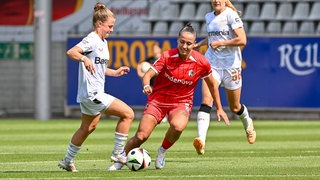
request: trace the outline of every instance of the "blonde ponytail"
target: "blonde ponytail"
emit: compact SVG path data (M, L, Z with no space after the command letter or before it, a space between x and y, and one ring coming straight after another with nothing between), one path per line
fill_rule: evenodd
M94 8L93 17L92 21L94 29L97 27L97 21L101 21L104 22L110 17L116 18L115 17L112 11L111 11L105 6L106 5L100 2L99 2L97 3L96 4Z
M226 6L230 8L236 12L237 12L240 17L241 15L241 11L238 11L231 2L232 1L228 0L226 2Z

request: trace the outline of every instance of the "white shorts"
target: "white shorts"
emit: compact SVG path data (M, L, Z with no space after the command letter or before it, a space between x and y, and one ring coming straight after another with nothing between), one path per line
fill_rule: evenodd
M113 96L105 93L97 93L91 100L91 98L81 102L80 105L81 113L88 115L92 115L94 116L100 114L101 112L106 110L115 99Z
M212 76L218 81L220 85L225 87L226 89L231 90L235 90L241 87L242 87L242 81L241 72L241 68L222 69L216 69L212 68Z

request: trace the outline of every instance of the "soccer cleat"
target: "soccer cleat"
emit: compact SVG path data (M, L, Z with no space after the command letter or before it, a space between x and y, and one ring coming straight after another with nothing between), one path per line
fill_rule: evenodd
M193 145L196 150L198 154L199 155L203 155L205 152L204 148L205 146L202 140L198 137L196 137L193 142Z
M78 172L78 170L76 169L73 161L69 162L67 162L63 160L61 160L58 165L59 167L67 171L72 172Z
M252 119L250 119L251 121L250 126L245 130L246 132L247 137L249 144L253 144L255 142L256 138L256 132L254 128Z
M126 154L123 150L121 153L117 154L113 152L112 153L110 158L111 160L111 162L119 162L123 164L125 164L127 159Z
M121 168L126 164L119 162L115 162L114 164L107 168L108 171L112 171L121 170Z
M161 169L163 168L165 164L165 159L166 151L162 146L158 149L158 153L155 161L155 168L157 169Z

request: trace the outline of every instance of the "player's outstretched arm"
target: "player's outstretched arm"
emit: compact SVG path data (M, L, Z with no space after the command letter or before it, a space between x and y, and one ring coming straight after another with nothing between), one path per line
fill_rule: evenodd
M106 68L106 70L105 75L109 76L113 76L116 77L124 75L129 73L130 69L130 68L126 66L123 66L119 68L115 70L115 69Z

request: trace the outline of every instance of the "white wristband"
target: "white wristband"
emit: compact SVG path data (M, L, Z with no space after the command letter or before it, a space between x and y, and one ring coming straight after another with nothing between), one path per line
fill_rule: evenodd
M84 60L86 57L87 56L82 56L80 60L80 62L84 62Z
M145 88L151 86L148 84L146 85L144 85L143 88L144 90Z

